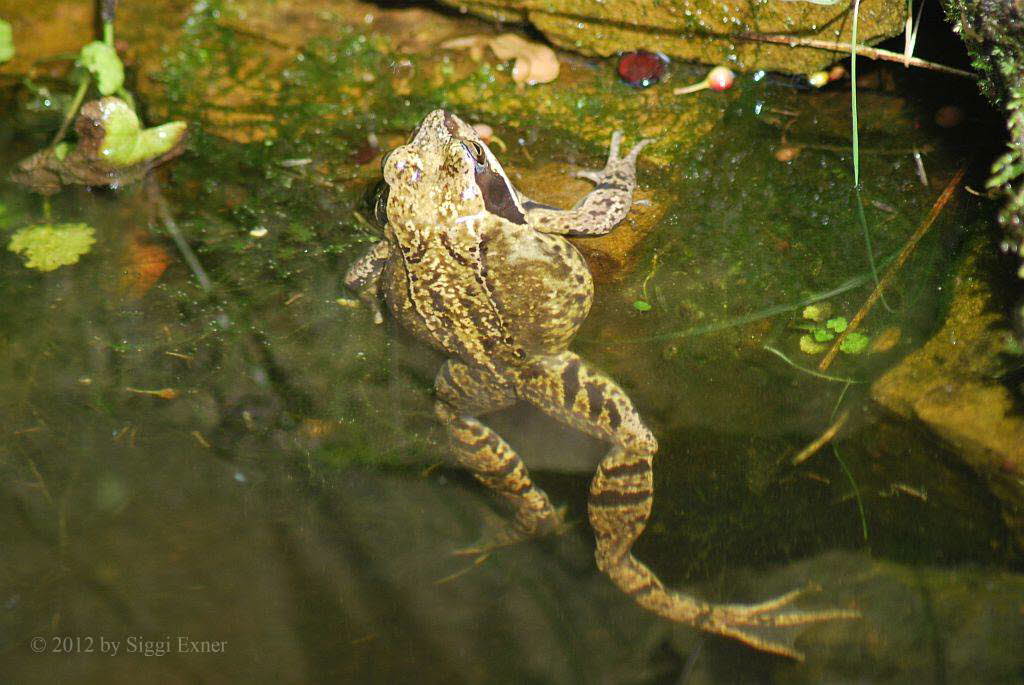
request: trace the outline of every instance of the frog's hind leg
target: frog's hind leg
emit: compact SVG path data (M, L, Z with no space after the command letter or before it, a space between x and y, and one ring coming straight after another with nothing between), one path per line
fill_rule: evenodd
M505 408L517 402L514 388L508 381L497 377L487 370L448 360L438 373L435 383L437 398L434 411L448 430L452 449L459 463L472 472L477 479L507 502L514 512L515 526L491 536L479 545L459 551L466 554L479 553L517 542L525 538L558 531L561 527L561 517L553 507L546 493L535 485L519 455L493 430L478 419L479 415Z
M595 534L597 565L613 582L642 606L664 617L736 639L758 649L798 659L803 657L778 629L810 623L859 617L856 611L836 610L779 612L804 592L796 591L756 605L714 605L684 594L667 590L658 577L631 553L632 546L644 529L651 510L653 494L652 461L657 448L656 440L643 423L629 398L613 381L590 367L574 353L564 352L540 360L521 372L520 395L550 415L588 434L611 443L611 448L598 467L590 487L589 516Z

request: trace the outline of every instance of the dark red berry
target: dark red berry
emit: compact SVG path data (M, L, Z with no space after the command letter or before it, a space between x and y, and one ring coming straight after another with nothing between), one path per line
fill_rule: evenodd
M646 88L658 82L664 74L669 60L665 55L644 50L621 54L617 69L619 75L625 83L638 88Z

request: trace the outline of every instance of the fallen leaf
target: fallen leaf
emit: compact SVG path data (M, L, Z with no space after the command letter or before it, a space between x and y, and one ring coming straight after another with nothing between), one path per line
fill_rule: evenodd
M559 72L559 63L554 50L545 45L527 40L513 33L507 33L492 37L476 35L457 38L442 43L441 47L447 49L468 49L471 58L476 61L482 59L484 46L488 46L498 59L503 60L515 59L512 74L513 81L519 84L532 85L554 81Z

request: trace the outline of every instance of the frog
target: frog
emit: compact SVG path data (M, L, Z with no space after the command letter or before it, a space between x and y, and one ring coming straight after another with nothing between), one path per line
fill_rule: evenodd
M606 374L568 348L594 302L594 282L584 257L567 238L605 235L624 220L632 206L638 157L652 139L642 139L622 154L623 132L613 132L604 168L574 172L595 185L570 210L532 200L517 190L489 147L469 124L450 111L439 109L426 114L407 144L396 147L382 158L383 184L373 211L385 234L346 273L345 283L371 311L376 324L384 320L381 304L406 331L447 357L435 378L435 413L445 430L455 461L509 506L512 532L497 544L564 531L562 513L532 478L521 456L485 422L486 415L523 403L609 445L589 484L588 517L594 534L596 566L639 605L663 617L735 639L756 649L800 660L803 655L777 634L779 628L858 617L857 611L838 608L812 611L782 610L807 591L806 587L758 604L714 604L666 587L654 571L633 555L632 547L647 525L653 502L653 462L659 443L624 390Z

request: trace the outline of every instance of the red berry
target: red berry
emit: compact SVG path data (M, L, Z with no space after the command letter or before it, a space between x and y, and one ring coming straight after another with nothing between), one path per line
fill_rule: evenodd
M644 50L626 53L621 55L617 70L619 75L625 83L638 88L646 88L658 82L664 74L669 60L665 55Z
M706 78L708 83L708 87L715 91L723 91L729 89L733 83L734 79L734 73L726 67L719 66L712 69L708 74Z

